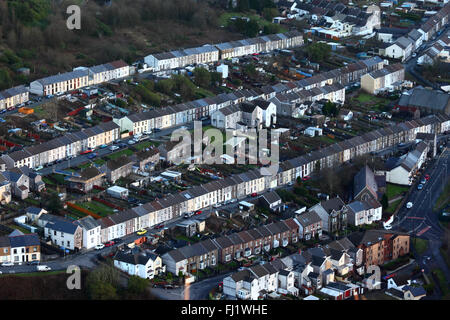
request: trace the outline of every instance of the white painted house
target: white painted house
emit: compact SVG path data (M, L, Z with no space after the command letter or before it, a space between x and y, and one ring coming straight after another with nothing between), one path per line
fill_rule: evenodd
M131 252L118 251L114 257L114 266L125 272L130 275L134 275L146 279L152 279L156 276L165 272L165 266L162 265L162 261L160 257L152 252L148 251L143 251L135 253Z
M92 216L87 216L83 218L76 221L76 223L82 228L83 238L82 244L84 248L89 249L93 248L99 244L101 244L101 226Z

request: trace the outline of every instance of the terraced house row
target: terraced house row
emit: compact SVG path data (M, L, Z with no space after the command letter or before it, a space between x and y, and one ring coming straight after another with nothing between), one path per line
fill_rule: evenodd
M278 49L287 49L303 45L303 37L301 33L297 31L290 31L290 32L275 34L240 40L222 43L214 45L206 45L198 47L153 54L148 55L144 58L144 62L155 71L167 70L184 67L191 64L204 64L216 62L222 59L227 59L257 53L272 51Z
M322 98L329 99L335 102L342 102L346 93L342 86L359 80L366 73L383 68L385 62L377 56L334 70L305 79L299 81L262 87L261 89L249 90L241 90L227 94L221 94L211 98L201 99L186 103L153 110L148 112L138 113L98 125L98 126L63 136L38 145L25 148L2 157L9 168L25 166L33 169L55 161L78 155L85 150L93 149L103 144L108 144L118 139L121 132L128 130L134 134L145 132L158 128L162 129L187 123L210 115L216 110L231 105L260 98L266 100L275 98L274 103L279 99L285 104L287 100L294 102L304 99L308 100ZM315 95L305 95L308 91L313 92ZM116 64L116 68L121 68L122 64Z
M104 242L133 233L141 228L151 227L182 215L187 212L193 212L233 198L241 199L255 193L259 193L271 188L282 186L308 175L314 171L329 167L337 166L363 155L397 145L399 143L414 141L418 132L431 133L447 132L450 128L450 117L443 115L431 115L420 119L413 120L379 129L354 138L337 143L330 146L280 163L278 174L271 176L261 175L260 170L252 170L248 172L230 176L224 179L211 182L184 191L177 194L171 194L161 199L120 212L100 220L102 227L102 242Z
M25 166L34 169L49 163L53 163L58 160L63 160L69 157L73 157L78 155L83 151L96 148L103 144L109 144L118 139L120 134L118 125L111 121L100 124L96 126L62 136L51 140L44 143L30 146L3 156L1 158L6 164L8 168L19 168Z
M270 100L276 97L284 101L297 102L310 101L325 98L337 103L343 103L345 99L345 90L343 86L360 81L361 77L370 72L382 69L387 62L378 57L367 59L353 63L341 68L326 72L304 79L287 83L280 83L272 86L268 85L250 90L238 90L231 93L218 95L193 101L126 116L122 118L112 120L120 126L122 132L127 130L135 134L151 131L157 128L162 129L180 125L211 115L215 111L228 106L257 99ZM282 113L281 108L279 106L276 113Z
M205 240L192 245L172 250L162 256L163 262L166 266L166 270L175 274L184 273L195 273L196 270L201 270L207 267L213 267L220 263L225 263L235 259L238 260L252 256L281 246L285 247L291 243L296 243L301 237L300 229L302 224L294 218L277 222L261 226L257 228L213 239Z

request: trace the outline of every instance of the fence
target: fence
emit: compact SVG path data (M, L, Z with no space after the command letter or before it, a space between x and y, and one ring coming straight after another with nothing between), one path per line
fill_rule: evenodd
M101 217L93 212L89 210L72 203L68 202L66 202L67 206L73 209L91 216L96 219L100 219Z
M99 202L105 205L114 209L116 209L121 211L125 210L123 208L107 201L96 197L92 197L92 200L95 201Z

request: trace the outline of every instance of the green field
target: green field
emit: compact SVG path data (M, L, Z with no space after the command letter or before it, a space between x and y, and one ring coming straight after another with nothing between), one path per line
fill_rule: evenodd
M386 208L386 212L393 213L397 208L400 204L402 200L400 199L398 200L397 200L391 203L387 209Z
M151 146L158 146L158 143L156 142L148 141L144 141L144 142L136 144L135 146L134 144L134 148L135 148L140 151L141 150L145 149Z
M251 14L247 14L239 12L228 12L221 15L218 20L220 25L226 27L228 26L231 21L230 18L235 17L247 17L255 21L259 24L259 26L263 28L264 26L274 24L271 22L266 20L260 16L259 15ZM283 27L280 27L280 32L287 32L287 29Z
M433 209L436 210L440 210L444 208L445 208L446 205L450 203L450 196L449 198L450 190L450 183L447 183L444 190L443 191L440 195L435 204Z
M432 272L434 272L439 281L439 285L442 291L442 295L445 296L449 293L449 290L448 283L442 270L440 269L433 269Z
M386 193L389 200L393 199L396 197L409 190L409 188L404 186L395 185L393 184L387 183L386 189Z
M417 238L413 240L413 245L414 243L415 248L419 255L421 255L427 250L428 246L428 241L423 239Z
M134 152L128 149L125 149L118 152L112 154L108 156L108 159L116 159L124 155L129 156L131 156L133 153Z
M79 205L79 206L89 210L101 216L105 216L110 215L114 213L113 209L99 202L93 201L89 202L81 203L76 204Z

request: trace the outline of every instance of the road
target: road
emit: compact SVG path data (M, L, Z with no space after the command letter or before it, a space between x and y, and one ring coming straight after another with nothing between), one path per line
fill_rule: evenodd
M430 47L437 41L435 40L430 40L432 41L424 42L423 44L423 48L420 50L415 51L416 55L416 57L412 57L403 63L404 65L405 70L409 73L420 83L433 88L436 89L440 89L439 85L436 84L429 81L423 77L422 78L421 72L417 70L417 61L420 56ZM448 31L449 25L446 25L441 34L443 34Z
M222 282L224 278L232 274L232 272L205 279L198 282L195 282L189 285L178 288L172 289L150 288L150 292L154 295L161 299L168 300L207 300L209 297L209 292L221 282Z
M413 186L414 190L409 196L407 200L413 203L413 207L410 209L402 208L397 215L392 225L394 230L408 232L412 237L411 241L414 242L414 236L428 241L428 249L424 254L416 256L419 265L428 273L434 268L438 268L443 271L449 284L450 282L450 271L439 250L441 246L444 233L438 222L438 213L433 211L433 207L449 180L450 176L450 150L446 147L436 160L433 160L423 174L430 174L430 179L424 186L422 190L417 190L417 186Z
M43 176L51 174L55 170L62 170L82 164L89 161L93 162L97 159L108 155L122 150L110 151L110 145L106 148L99 148L93 151L97 153L97 157L93 159L88 158L89 154L81 155L69 160L65 160L61 162L42 169L36 172ZM158 131L160 132L155 132L149 135L150 139L159 139L164 136L170 136L174 130L178 129L183 126L181 125ZM130 138L122 139L122 143L126 143L130 148L132 146L127 144L129 143L127 142L133 138L132 136L128 137ZM194 125L193 123L183 125L189 130L193 129Z

